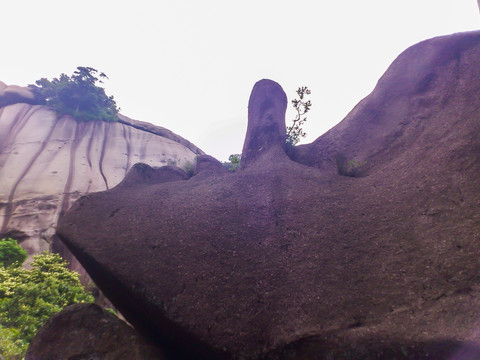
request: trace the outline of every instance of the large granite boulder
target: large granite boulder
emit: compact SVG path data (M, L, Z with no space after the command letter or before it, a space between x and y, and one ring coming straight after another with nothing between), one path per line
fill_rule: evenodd
M112 188L120 182L135 163L142 162L154 167L160 167L168 164L184 167L194 162L197 155L204 154L201 150L186 140L164 128L133 120L119 114L119 122L78 122L68 115L60 117L47 106L29 105L24 102L2 107L0 102L0 237L9 236L16 238L31 256L52 248L68 258L61 244L55 241L54 236L58 219L80 195ZM13 87L10 85L3 90L0 82L0 95Z
M296 148L288 158L281 138L284 134L285 95L278 84L265 79L256 84L250 100L248 126L243 155L247 160L235 174L222 171L213 159L202 159L202 171L187 180L162 175L169 169L141 171L149 176L131 175L139 181L80 198L62 220L57 233L85 267L93 279L131 324L182 359L378 359L382 358L427 359L473 358L479 355L478 321L480 317L480 189L478 181L480 174L480 31L427 40L408 49L391 65L374 90L339 125L309 145Z
M134 329L114 315L93 304L77 304L67 307L50 319L39 331L32 341L25 358L27 360L162 360L166 359L161 350L147 342L136 333Z

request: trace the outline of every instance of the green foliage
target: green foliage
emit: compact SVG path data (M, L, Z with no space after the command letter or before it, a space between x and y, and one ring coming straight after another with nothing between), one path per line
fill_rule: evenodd
M241 162L241 154L231 154L228 159L228 162L223 162L222 164L227 170L231 172L235 172L240 166Z
M342 155L338 155L336 159L337 170L339 175L347 176L352 177L357 177L361 176L361 172L362 168L366 163L364 162L360 162L356 160L348 160Z
M102 84L104 79L109 79L102 71L96 78L98 71L90 67L77 67L77 71L71 76L62 73L59 78L53 78L51 81L45 78L36 81L36 85L29 85L36 95L43 100L58 113L62 115L70 115L79 121L91 121L95 120L110 121L118 121L117 115L119 110L116 105L113 96L107 96L103 88L97 85L97 82Z
M196 163L196 158L193 162L189 161L188 161L183 165L183 169L187 174L189 178L193 176L195 171Z
M307 101L305 98L306 95L310 95L311 91L306 87L299 87L296 92L299 97L299 99L292 100L292 104L297 113L293 121L292 125L287 127L286 142L287 146L293 146L299 143L301 138L307 136L303 129L303 126L307 119L304 115L309 111L312 105L310 100Z
M23 340L19 336L19 330L12 328L5 328L0 325L0 360L22 360L24 357L28 348L29 343Z
M117 311L115 309L111 308L106 308L104 309L113 315L115 316L119 316L117 314Z
M0 323L2 327L0 333L0 358L15 359L15 357L6 357L9 351L4 344L8 344L13 349L16 343L19 349L23 349L23 343L28 345L38 330L48 319L68 305L81 302L93 302L93 297L86 293L79 280L79 274L67 269L67 263L57 254L45 253L35 256L30 269L25 269L21 267L0 267Z
M0 267L7 267L12 266L16 267L21 266L28 256L26 251L22 247L18 245L16 240L9 238L5 238L0 240Z

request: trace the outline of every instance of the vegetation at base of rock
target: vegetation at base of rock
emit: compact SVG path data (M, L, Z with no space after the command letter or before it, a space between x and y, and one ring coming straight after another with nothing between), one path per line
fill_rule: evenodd
M103 80L109 78L102 72L98 73L96 69L89 67L78 67L71 77L62 73L59 78L53 78L51 81L45 78L36 81L36 85L29 85L37 97L41 99L58 113L62 115L70 115L79 121L93 121L98 120L110 122L119 120L117 116L119 110L113 96L107 96L104 89L96 83L103 84Z
M196 158L193 162L191 161L187 161L182 167L182 168L187 174L189 178L193 176L195 171L196 162Z
M287 151L288 154L290 148L298 144L301 138L306 136L306 132L303 130L303 126L307 119L304 115L309 111L312 105L310 100L306 100L304 96L312 94L310 90L306 87L299 87L296 92L300 99L293 99L292 104L297 113L296 117L291 121L293 121L291 126L287 126L286 139ZM226 162L221 163L229 172L235 172L240 167L241 161L241 154L231 154Z
M11 238L5 238L0 240L0 267L7 267L14 266L18 267L25 261L28 255L26 251L21 247L17 243L17 241Z
M308 89L308 87L299 87L296 92L300 99L293 99L292 104L294 108L297 113L295 117L291 126L287 126L286 142L287 146L292 146L297 145L301 138L306 136L306 132L303 130L303 126L307 119L304 115L309 111L312 105L310 100L306 100L305 96L311 94L311 90Z
M229 157L227 162L223 162L222 164L227 170L231 172L235 172L240 166L241 162L241 154L231 154Z
M357 177L361 176L361 172L362 168L366 163L365 162L361 162L353 159L351 160L347 160L345 156L339 154L336 158L337 171L339 175L347 176L352 177Z
M67 269L67 263L57 254L45 253L35 256L30 269L21 268L21 263L14 262L9 266L0 266L0 360L14 360L23 358L30 342L40 327L52 316L68 305L81 302L93 302L93 296L86 293L79 280L79 274ZM0 257L4 255L0 248Z

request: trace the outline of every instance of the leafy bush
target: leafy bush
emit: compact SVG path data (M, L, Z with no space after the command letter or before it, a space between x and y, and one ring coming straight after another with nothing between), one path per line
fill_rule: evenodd
M5 360L22 360L24 357L28 349L29 343L23 340L19 336L19 331L14 328L5 328L0 325L0 359Z
M16 267L21 266L28 256L26 251L18 245L16 240L9 238L5 238L0 240L0 267L5 267L14 266Z
M196 163L196 157L192 163L192 161L188 161L184 164L182 168L187 174L189 178L193 176L195 171Z
M231 172L235 172L240 166L241 162L241 154L231 154L228 159L228 162L223 162L222 164L227 170Z
M118 121L117 115L119 110L116 105L113 96L107 96L103 88L97 85L97 82L102 84L104 79L109 79L102 71L96 78L97 70L90 67L77 67L77 69L71 77L65 74L61 74L59 78L54 78L51 81L45 78L36 81L36 85L29 85L35 94L58 113L62 115L70 115L79 121L91 121L95 120L110 121Z
M79 274L67 269L67 264L59 255L45 252L40 255L35 256L30 269L25 269L18 266L0 267L0 359L10 360L21 359L25 353L28 345L38 330L48 319L68 305L81 302L93 302L93 296L86 293L79 280Z

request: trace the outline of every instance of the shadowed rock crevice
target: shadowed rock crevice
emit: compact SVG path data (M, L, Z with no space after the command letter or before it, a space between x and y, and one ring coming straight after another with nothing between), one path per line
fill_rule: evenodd
M155 310L159 308L166 312L170 311L160 300L150 296L148 289L144 288L143 284L135 283L125 284L117 277L111 273L88 254L82 254L82 265L91 273L102 274L94 279L99 288L109 288L104 295L109 298L121 298L122 300L115 303L115 307L122 313L128 314L127 319L143 336L159 346L170 359L179 359L183 360L192 359L222 359L231 358L219 350L214 350L204 344L193 334L180 328L174 321L169 320L169 316L157 314ZM64 240L64 242L73 253L79 254L82 250L76 249L74 245Z

